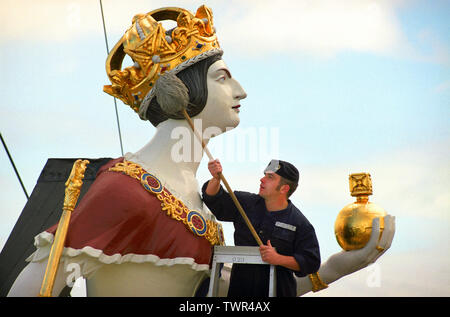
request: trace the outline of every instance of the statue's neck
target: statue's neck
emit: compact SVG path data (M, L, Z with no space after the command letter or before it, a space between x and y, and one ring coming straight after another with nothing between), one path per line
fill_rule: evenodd
M141 164L144 169L160 178L168 189L183 197L178 197L192 202L198 209L199 187L196 178L196 174L202 158L203 152L200 141L195 137L191 128L185 120L175 120L169 119L158 125L156 132L152 139L141 149L135 153L127 155L128 159L137 163ZM201 135L203 131L199 131Z

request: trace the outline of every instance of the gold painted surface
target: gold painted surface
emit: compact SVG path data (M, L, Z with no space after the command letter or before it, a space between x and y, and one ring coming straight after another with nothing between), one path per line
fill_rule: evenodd
M317 273L309 274L308 276L312 284L312 290L313 292L317 292L324 289L328 288L328 286L321 278L318 271Z
M75 207L79 197L87 164L89 164L89 160L79 160L74 163L69 177L65 184L66 187L65 192L65 197L63 205L63 211L55 234L48 261L45 273L39 294L42 297L51 297L54 283L56 276L61 256L63 251L72 211Z
M106 71L112 85L105 85L103 91L121 100L132 108L135 112L139 112L140 105L147 94L152 88L161 74L174 68L209 50L220 48L213 24L213 17L211 9L202 5L194 15L187 10L173 7L167 7L152 11L146 14L138 14L133 17L131 26L111 51L106 62ZM165 30L159 20L174 20L178 25L173 30ZM129 55L135 64L122 70L122 63L125 55Z
M127 175L134 178L139 181L141 180L140 175L141 175L146 172L141 168L141 166L140 165L132 162L126 161L125 160L121 163L116 163L114 167L109 168L109 171L119 172Z
M356 197L364 195L372 195L372 183L370 174L366 173L356 173L349 175L349 184L351 196Z
M383 217L387 215L386 211L381 207L369 201L368 196L372 194L372 184L370 174L364 173L358 173L349 175L350 191L351 195L356 197L356 201L345 206L339 213L335 222L335 235L338 243L345 251L360 249L366 245L370 238L372 230L372 222L375 217L380 217L380 238L384 228L384 221Z

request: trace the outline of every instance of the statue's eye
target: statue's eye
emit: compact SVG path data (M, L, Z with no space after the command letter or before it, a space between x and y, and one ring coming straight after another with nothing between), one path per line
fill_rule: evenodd
M226 77L227 76L221 76L216 80L222 83L225 81Z

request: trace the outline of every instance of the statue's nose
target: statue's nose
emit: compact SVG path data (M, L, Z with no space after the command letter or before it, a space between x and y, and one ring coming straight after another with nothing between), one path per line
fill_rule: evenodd
M245 91L237 80L234 80L234 98L238 99L239 100L244 99L248 96L247 95Z

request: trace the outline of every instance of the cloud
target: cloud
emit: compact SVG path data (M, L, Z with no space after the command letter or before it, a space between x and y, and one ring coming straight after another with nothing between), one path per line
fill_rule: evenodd
M233 1L234 11L225 12L227 24L226 29L220 31L220 35L224 42L235 47L242 47L242 43L246 43L246 48L251 54L280 53L295 54L299 52L306 52L317 55L326 56L331 56L343 51L351 51L385 53L393 51L403 38L395 13L395 8L391 3L383 1L379 2L364 0L339 2L327 1L282 1L246 1L244 5L239 2Z
M447 190L450 188L449 141L445 139L439 142L412 145L408 148L401 149L358 161L349 160L345 166L340 165L336 166L322 167L311 166L303 168L304 185L299 193L295 193L300 200L312 205L321 202L325 205L336 206L336 214L346 203L350 203L354 200L350 196L348 188L348 174L359 172L367 172L371 174L373 186L373 194L370 198L371 201L381 206L389 213L396 216L417 217L428 219L438 219L450 223L450 195Z
M103 31L102 18L99 1L81 0L43 0L39 1L25 0L18 1L14 0L1 0L0 5L0 40L6 41L11 40L20 40L30 42L40 42L45 44L53 42L70 41L80 37L100 37L103 41ZM145 13L157 8L168 6L183 6L194 10L200 5L202 1L154 1L150 2L143 0L123 1L112 0L108 1L102 1L106 27L109 35L116 34L120 37L130 25L132 17L138 13Z
M106 26L111 39L118 37L129 27L134 14L147 12L155 8L172 5L189 8L192 12L203 3L213 8L215 21L221 43L228 48L251 56L278 53L290 54L307 53L323 56L330 56L343 51L373 52L385 54L393 51L404 39L395 13L396 1L352 0L341 2L318 0L314 1L308 0L290 1L286 0L272 1L251 0L245 1L230 0L225 3L213 1L154 1L150 4L146 1L103 1ZM53 1L49 0L35 1L21 1L5 0L1 2L0 19L3 27L0 35L3 40L21 39L20 40L49 42L70 40L82 36L103 36L103 30L99 3L92 1Z
M71 40L75 36L81 33L88 33L93 29L92 16L83 10L87 1L83 3L72 1L56 1L46 0L37 2L28 0L16 1L6 0L1 3L0 17L1 29L1 39L6 42L13 39L18 40L24 40L32 42L50 42ZM94 21L98 23L98 18Z
M378 54L448 65L450 61L449 49L434 31L425 27L413 38L407 38L399 18L404 1L398 0L349 0L345 1L307 0L280 0L276 1L262 0L231 0L224 2L209 0L151 1L140 0L128 1L109 0L102 2L110 49L130 25L132 17L138 13L145 13L157 8L168 6L184 7L194 12L198 6L205 4L213 9L215 23L222 46L228 50L252 58L277 54L296 56L300 54L330 58L341 52L358 52ZM103 41L103 27L99 1L65 0L58 1L48 0L35 1L27 0L18 1L10 0L2 0L0 4L0 42L19 41L42 43L66 42L88 37Z

